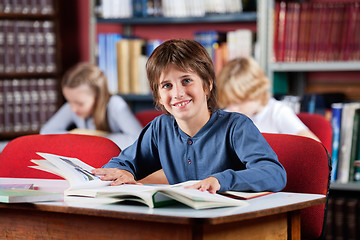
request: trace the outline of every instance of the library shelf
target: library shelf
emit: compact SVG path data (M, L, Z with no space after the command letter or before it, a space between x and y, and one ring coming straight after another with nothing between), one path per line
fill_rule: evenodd
M270 63L269 66L270 70L274 72L295 72L316 71L356 71L360 70L360 62L356 61L342 61L336 62L284 62Z
M229 14L219 14L209 15L202 17L155 17L121 18L96 18L97 23L113 23L134 25L141 24L191 24L195 22L198 23L219 23L242 22L257 22L257 12L241 12L243 13Z

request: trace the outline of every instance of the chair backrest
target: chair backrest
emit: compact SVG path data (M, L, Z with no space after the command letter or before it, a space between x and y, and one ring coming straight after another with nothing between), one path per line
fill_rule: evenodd
M263 133L263 135L277 155L279 160L286 170L287 174L287 184L283 191L290 192L304 193L321 194L328 196L328 192L329 188L331 167L330 162L330 157L326 150L322 144L310 138L293 135ZM327 203L325 204L311 207L301 210L301 231L302 239L317 239L323 236L326 216L326 211Z
M143 127L144 127L156 117L164 113L162 112L154 109L151 109L147 110L143 110L136 113L135 112L135 116Z
M111 158L119 155L120 151L119 147L113 142L107 138L95 136L72 134L56 134L52 135L29 135L16 138L8 143L0 155L0 177L38 178L53 179L61 179L56 175L27 167L34 164L29 160L34 159L43 159L35 152L45 152L64 156L77 158L90 165L96 168L100 167L107 163Z
M331 155L332 149L332 145L333 133L332 129L331 122L323 116L319 114L308 113L306 112L302 112L297 114L297 115L302 122L317 136L328 151Z

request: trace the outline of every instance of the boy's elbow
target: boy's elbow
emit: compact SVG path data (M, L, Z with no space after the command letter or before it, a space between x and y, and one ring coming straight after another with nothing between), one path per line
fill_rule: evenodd
M283 169L279 174L277 179L276 180L278 184L276 184L276 189L272 190L275 191L279 191L283 190L286 186L287 182L287 175L285 170Z

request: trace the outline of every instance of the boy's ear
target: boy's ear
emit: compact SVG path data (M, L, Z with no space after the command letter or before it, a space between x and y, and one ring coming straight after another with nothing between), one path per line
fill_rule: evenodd
M212 92L213 86L213 81L211 81L209 87L209 93L207 94L210 94L211 90Z

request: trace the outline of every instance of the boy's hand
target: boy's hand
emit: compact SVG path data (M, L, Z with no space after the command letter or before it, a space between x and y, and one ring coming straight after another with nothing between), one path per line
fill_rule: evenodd
M101 177L99 178L104 181L109 181L113 180L115 181L111 183L112 186L124 184L136 184L136 182L133 175L129 172L128 171L115 168L98 168L92 170L92 173Z
M197 189L201 191L209 191L209 192L214 194L215 193L219 190L221 186L217 178L213 177L209 177L191 186L185 188L193 189Z

